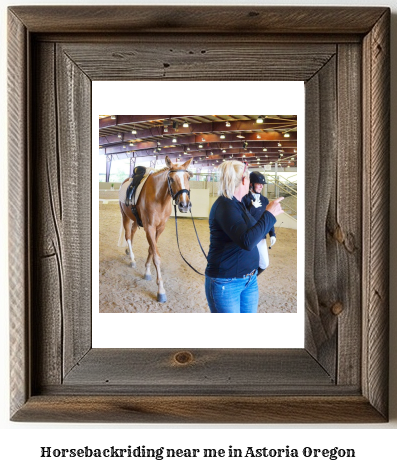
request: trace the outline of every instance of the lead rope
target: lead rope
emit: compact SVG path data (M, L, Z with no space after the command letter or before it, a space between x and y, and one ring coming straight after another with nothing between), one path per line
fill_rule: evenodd
M196 270L184 257L181 252L179 244L178 232L177 225L177 211L176 206L174 203L175 221L176 233L177 243L180 254L182 258L189 267L197 273L202 276L206 276L205 275ZM194 222L191 210L190 211L191 215L198 242L203 253L207 260L207 256L204 251L201 245Z

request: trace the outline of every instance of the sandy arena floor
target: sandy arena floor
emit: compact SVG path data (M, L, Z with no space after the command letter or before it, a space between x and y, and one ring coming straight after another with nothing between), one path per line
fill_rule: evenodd
M99 312L108 313L130 312L135 313L153 312L200 313L209 312L204 289L204 277L197 274L182 260L177 247L174 218L170 217L158 244L161 257L161 268L168 301L162 304L156 301L157 290L155 266L151 267L152 281L143 280L148 249L145 232L142 227L135 234L133 249L137 265L135 269L130 267L130 259L123 248L117 246L121 218L118 204L99 204L100 231L99 250L99 265L100 269L99 280ZM296 231L291 229L277 228L276 224L277 242L269 252L270 264L266 271L258 277L259 291L259 303L258 312L297 312L297 256ZM198 244L191 219L178 218L178 231L181 250L187 261L201 273L205 271L206 261ZM209 233L208 220L196 220L195 222L202 246L207 254L209 245Z

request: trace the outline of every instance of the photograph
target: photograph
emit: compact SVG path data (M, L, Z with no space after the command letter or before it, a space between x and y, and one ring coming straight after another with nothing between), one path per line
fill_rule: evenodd
M185 312L240 313L296 313L297 309L298 127L297 115L99 115L99 150L93 161L99 185L99 313Z

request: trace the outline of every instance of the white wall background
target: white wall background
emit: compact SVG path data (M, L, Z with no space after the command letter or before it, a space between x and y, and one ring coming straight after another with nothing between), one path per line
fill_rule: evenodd
M2 224L0 247L1 290L0 303L0 347L1 351L0 372L0 429L2 440L0 462L2 469L18 469L23 467L31 469L69 469L84 470L94 465L96 470L113 468L118 470L143 469L202 469L208 462L181 459L168 461L141 460L136 462L121 460L97 460L43 459L39 458L40 446L52 446L56 448L113 446L119 447L145 445L149 447L164 446L169 447L226 448L230 445L243 448L247 446L277 448L309 446L320 448L356 448L356 457L352 460L301 459L295 460L275 459L263 461L263 458L228 461L216 460L211 462L211 468L230 469L264 469L268 466L276 470L292 464L296 470L327 468L349 470L353 468L382 467L389 469L396 466L395 446L397 438L397 290L392 288L397 286L397 250L392 242L391 249L391 302L390 423L383 425L271 426L267 425L247 426L192 426L106 425L18 424L8 422L8 327L7 314L8 310L7 261L7 199L6 100L6 7L19 4L62 5L79 4L111 4L111 1L34 1L22 0L11 2L1 0L0 21L1 46L0 79L1 126L2 132L0 159L0 220ZM392 11L391 40L392 44L391 95L391 172L392 184L397 178L397 102L397 0L340 0L334 3L323 0L300 2L274 0L268 3L273 5L342 6L390 6ZM264 1L249 2L228 0L224 1L158 1L141 0L137 1L118 1L117 4L137 4L266 5ZM397 240L397 185L391 184L391 241Z

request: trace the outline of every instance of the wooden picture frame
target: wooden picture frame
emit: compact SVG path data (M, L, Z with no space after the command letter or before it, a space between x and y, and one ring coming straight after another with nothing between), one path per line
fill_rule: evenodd
M9 7L9 82L10 256L11 420L50 422L305 423L384 422L388 417L389 135L389 34L390 12L388 8L293 7L99 6L22 7ZM173 349L91 349L91 252L90 189L91 173L91 80L240 80L304 80L306 84L306 294L305 349L188 349L183 340Z

